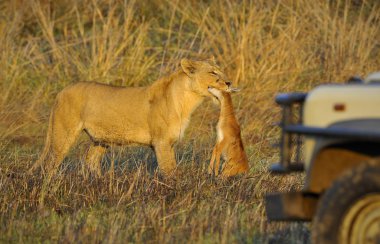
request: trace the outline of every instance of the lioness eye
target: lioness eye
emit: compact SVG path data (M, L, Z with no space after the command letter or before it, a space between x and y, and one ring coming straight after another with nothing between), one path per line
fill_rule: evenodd
M218 74L214 71L210 71L212 72L208 72L213 75L217 75Z

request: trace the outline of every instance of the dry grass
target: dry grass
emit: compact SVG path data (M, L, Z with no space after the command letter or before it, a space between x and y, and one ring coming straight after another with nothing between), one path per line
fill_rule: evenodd
M204 1L154 0L150 1L90 0L77 1L73 0L50 1L40 0L8 0L0 2L0 174L0 242L180 242L258 242L279 241L302 242L307 240L307 225L266 223L262 197L266 192L301 188L302 176L273 177L266 172L267 165L277 160L277 153L271 146L278 136L278 130L270 125L278 119L278 109L272 101L276 92L305 91L320 83L343 80L354 74L362 75L380 68L380 5L375 1L266 1L262 0L252 1ZM214 55L231 79L244 89L234 100L251 166L249 174L245 177L224 181L207 177L205 169L214 142L217 108L207 101L194 115L184 141L177 145L177 158L180 166L177 179L162 180L151 167L154 157L151 151L141 148L112 148L104 162L105 176L101 179L92 179L83 165L81 159L86 147L85 137L70 154L53 183L45 185L43 176L37 175L30 179L24 173L36 159L42 148L50 106L57 92L67 85L80 80L91 80L118 85L133 86L147 85L159 77L174 70L182 57L202 58ZM108 165L115 165L114 170Z

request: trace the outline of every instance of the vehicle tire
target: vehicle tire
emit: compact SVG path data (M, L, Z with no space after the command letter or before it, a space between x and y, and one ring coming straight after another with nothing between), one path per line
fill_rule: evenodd
M319 201L317 211L313 221L311 242L316 244L341 243L380 243L380 166L376 163L371 162L370 164L364 164L349 170L336 180L329 189L328 188Z

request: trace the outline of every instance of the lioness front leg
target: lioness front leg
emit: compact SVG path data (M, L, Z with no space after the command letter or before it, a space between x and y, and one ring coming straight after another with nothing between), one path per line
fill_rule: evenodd
M92 172L99 176L101 176L101 164L100 166L101 160L106 150L106 148L100 145L94 144L89 147L86 158L86 163L91 171Z
M176 163L174 151L173 146L171 143L167 142L158 142L154 144L154 148L160 170L165 174L163 175L169 175L174 171L176 167Z

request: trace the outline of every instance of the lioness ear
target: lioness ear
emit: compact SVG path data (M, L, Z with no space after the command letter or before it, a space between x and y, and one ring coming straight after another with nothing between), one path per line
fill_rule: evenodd
M196 70L196 66L195 62L187 59L182 59L181 62L181 66L183 70L188 76L192 76L195 72Z

